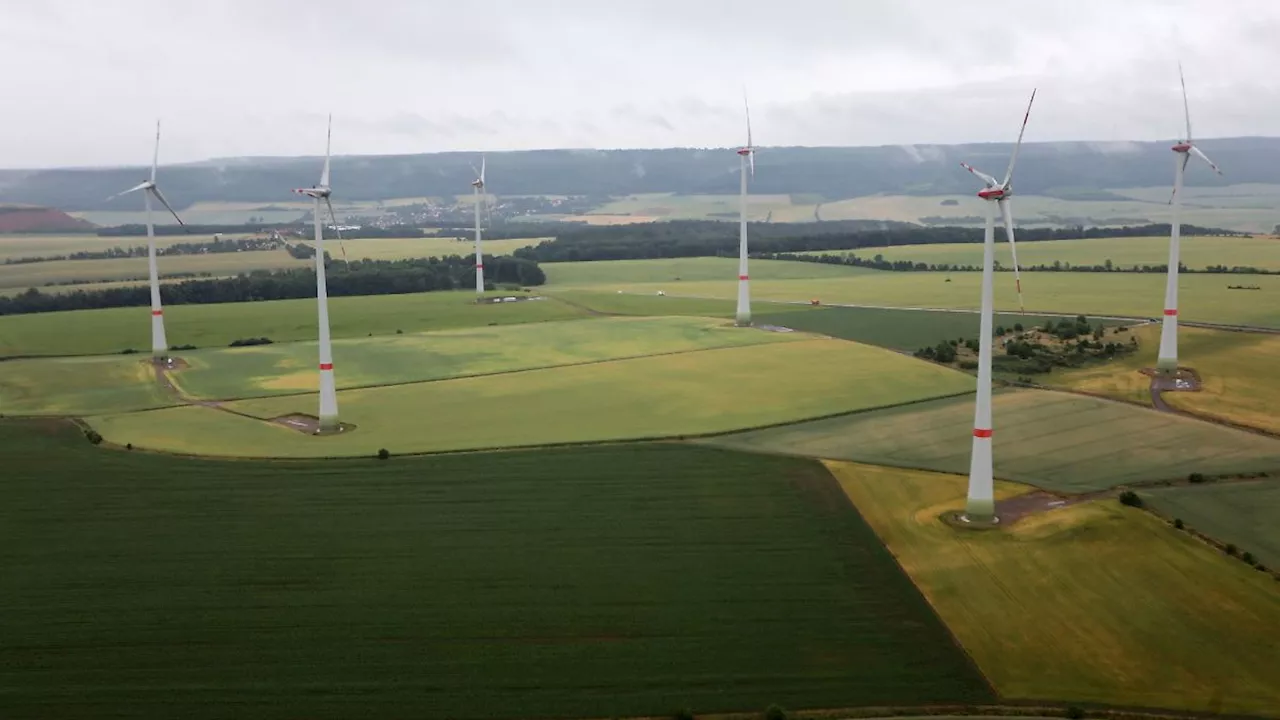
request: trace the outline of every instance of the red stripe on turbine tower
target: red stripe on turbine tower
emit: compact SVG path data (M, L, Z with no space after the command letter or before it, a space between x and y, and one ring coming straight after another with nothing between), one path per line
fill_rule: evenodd
M161 316L163 312L162 310L152 310L151 313L154 316Z
M991 438L993 434L993 429L983 429L975 428L973 431L973 436L980 438Z
M476 267L477 270L481 270L484 268L483 264L477 264Z
M1178 314L1177 309L1164 309L1164 316L1177 316Z
M744 281L748 280L748 275L742 274L744 275L739 275L738 278L740 281Z
M322 371L329 370L331 371L333 368L333 363L320 363L318 368Z

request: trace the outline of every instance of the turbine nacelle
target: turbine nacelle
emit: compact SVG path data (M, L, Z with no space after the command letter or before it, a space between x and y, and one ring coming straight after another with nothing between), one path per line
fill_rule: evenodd
M995 188L989 188L979 191L977 194L979 198L992 201L1000 200L1008 197L1012 195L1011 188L1003 188L997 187Z
M328 187L324 187L316 186L318 187L295 189L292 191L295 193L317 199L326 199L330 197L331 193L331 189Z
M736 151L738 155L742 156L746 156L754 154L754 149L749 147L743 147Z
M1193 147L1191 143L1187 142L1180 142L1171 147L1172 151L1180 153L1188 153Z

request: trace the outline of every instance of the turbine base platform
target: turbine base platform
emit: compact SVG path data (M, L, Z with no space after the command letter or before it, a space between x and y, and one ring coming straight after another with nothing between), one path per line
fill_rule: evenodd
M319 418L315 416L301 413L294 413L270 419L269 421L309 435L318 436L327 436L347 434L357 429L354 424L340 422L336 428L322 430Z
M1203 388L1200 376L1194 368L1186 367L1179 367L1175 369L1145 368L1139 371L1151 378L1151 390L1161 392L1198 392Z
M190 366L183 358L172 356L151 356L150 363L159 370L172 371L185 369Z
M998 529L1000 525L1000 518L996 515L984 517L971 517L963 510L953 510L942 513L938 517L944 524L956 529L977 531Z

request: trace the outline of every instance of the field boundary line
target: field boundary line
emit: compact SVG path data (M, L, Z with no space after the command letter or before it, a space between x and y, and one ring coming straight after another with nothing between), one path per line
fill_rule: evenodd
M1102 320L1114 320L1146 324L1151 324L1155 322L1151 316L1110 315L1060 311L1017 311L996 309L995 314L1025 317L1053 317L1072 318L1080 316ZM848 303L835 303L823 302L816 307L877 310L891 310L967 314L980 314L979 309L929 307L925 306L894 306ZM1268 334L1280 334L1280 327L1276 327L1196 321L1184 321L1180 319L1178 324L1185 326L1228 331ZM812 306L811 300L778 300L759 298L753 298L753 302L786 305ZM734 298L698 295L669 294L665 297L705 300L731 301ZM650 297L644 293L622 291L624 295Z
M563 364L539 366L410 381L359 385L339 388L339 392L407 386L523 373L594 365L697 353L821 340L839 340L817 333L804 332L798 336L785 339L735 345L726 345L668 351L657 353L578 361ZM317 391L292 391L280 394L254 395L232 398L197 398L186 394L176 383L172 383L187 404L224 403L252 400L261 400L294 397L316 394ZM134 411L145 412L153 409Z

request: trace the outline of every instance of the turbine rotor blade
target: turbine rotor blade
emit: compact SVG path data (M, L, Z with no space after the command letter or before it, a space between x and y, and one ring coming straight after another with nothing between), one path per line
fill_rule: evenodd
M1192 133L1187 94L1183 69L1179 61L1179 74L1184 104L1184 111L1186 126L1186 133L1185 142L1192 143Z
M333 223L334 232L339 242L341 252L343 257L344 265L349 269L349 263L345 251L345 247L342 241L343 239L340 232L339 227L330 197L325 196L325 202L328 208L331 219Z
M1006 232L1006 237L1010 245L1015 277L1015 284L1019 303L1020 311L1025 313L1025 308L1020 280L1020 271L1016 253L1016 246L1010 200L1009 198L1003 198L997 201L1002 213Z
M960 162L961 166L977 177L984 181L987 187L992 188L997 187L998 183L994 177L980 171L966 163Z
M479 177L482 186L484 185L485 179L486 157L482 153L482 162L480 170Z
M150 186L150 182L144 182L129 189L108 197L107 201L141 190L145 190Z
M1192 145L1190 149L1190 154L1193 154L1208 164L1213 171L1219 175L1223 174L1219 167L1208 158L1199 148Z
M1185 173L1185 171L1190 159L1190 153L1186 154L1183 154L1179 160L1181 164L1178 170L1179 173ZM1176 184L1171 192L1171 196L1168 202L1171 205L1176 197L1177 193L1177 186Z
M330 183L330 161L331 141L332 115L330 114L328 120L328 126L326 140L326 151L325 160L319 185L321 187L328 187Z
M173 216L179 225L183 227L185 231L189 232L184 223L173 208L167 201L157 186L152 185L149 190L154 196Z
M1033 104L1036 93L1034 88L1030 100L1028 104L1020 130L1017 141L1014 148L1002 187L1007 187L1010 183L1016 162L1027 124L1029 119L1029 114Z
M158 118L156 125L156 129L155 144L153 156L153 163L151 169L150 181L154 184L156 181L158 161L158 155L160 140L160 121Z
M753 143L748 100L745 87L744 87L743 92L747 134L747 142L746 147L749 149L753 148Z

